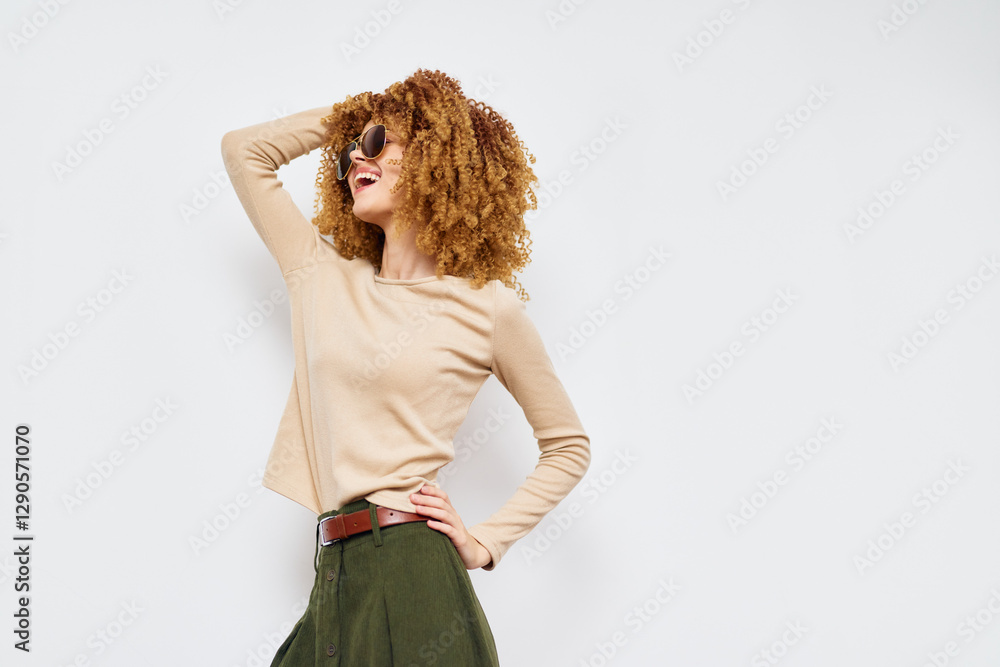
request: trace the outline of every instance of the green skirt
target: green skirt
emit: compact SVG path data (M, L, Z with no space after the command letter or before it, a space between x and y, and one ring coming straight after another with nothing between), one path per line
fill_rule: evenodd
M317 539L315 566L316 574L307 609L278 649L270 667L338 666L351 667L491 667L499 665L494 639L468 573L449 537L419 521L379 528L374 520L372 530L321 547ZM374 515L375 504L363 498L317 516L317 522L327 517L367 509Z

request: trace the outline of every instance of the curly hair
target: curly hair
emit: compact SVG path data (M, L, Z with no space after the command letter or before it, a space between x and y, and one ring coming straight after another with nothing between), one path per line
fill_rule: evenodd
M536 161L517 136L512 124L484 103L465 97L458 81L437 70L419 69L405 80L391 84L382 94L360 93L333 105L331 114L322 119L327 130L317 182L316 215L312 221L321 234L332 236L337 251L348 260L361 256L380 270L386 233L377 225L365 223L353 215L353 198L346 180L336 180L336 152L359 134L369 120L384 124L403 139L404 149L400 177L394 189L403 188L402 199L391 215L394 227L399 233L417 224L416 244L419 250L436 258L436 277L448 274L472 279L472 288L479 289L495 278L514 290L523 301L531 299L512 274L530 263L530 236L524 222L524 211L537 208L537 200L530 184L539 182L528 163Z

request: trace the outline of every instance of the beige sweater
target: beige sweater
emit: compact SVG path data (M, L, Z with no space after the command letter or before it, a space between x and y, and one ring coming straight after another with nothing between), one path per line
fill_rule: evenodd
M492 373L519 403L541 451L537 466L501 508L484 521L467 529L493 556L485 570L493 570L513 543L527 534L576 486L590 465L590 442L536 330L516 292L496 279L476 290L469 279L452 276L404 280L381 278L367 259L346 260L303 214L277 177L278 168L324 144L326 129L321 119L332 111L325 106L226 133L222 140L222 155L234 189L254 227L277 262L288 290L295 362L292 385L267 462L262 484L320 514L362 497L386 507L415 512L409 496L426 483L437 486L437 471L455 458L453 439L481 386Z

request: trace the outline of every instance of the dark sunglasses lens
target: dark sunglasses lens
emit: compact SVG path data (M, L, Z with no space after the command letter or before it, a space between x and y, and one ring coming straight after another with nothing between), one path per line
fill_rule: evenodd
M362 139L362 153L368 158L373 158L380 154L385 144L385 125L374 125Z
M355 150L357 146L356 142L351 141L339 154L337 161L337 173L338 179L343 179L346 175L351 165L350 153Z

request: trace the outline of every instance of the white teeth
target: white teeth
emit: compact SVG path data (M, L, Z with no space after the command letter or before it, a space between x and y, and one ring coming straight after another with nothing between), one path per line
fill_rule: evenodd
M355 182L356 186L360 186L362 179L368 179L373 183L380 180L380 176L372 172L362 172L356 177Z

